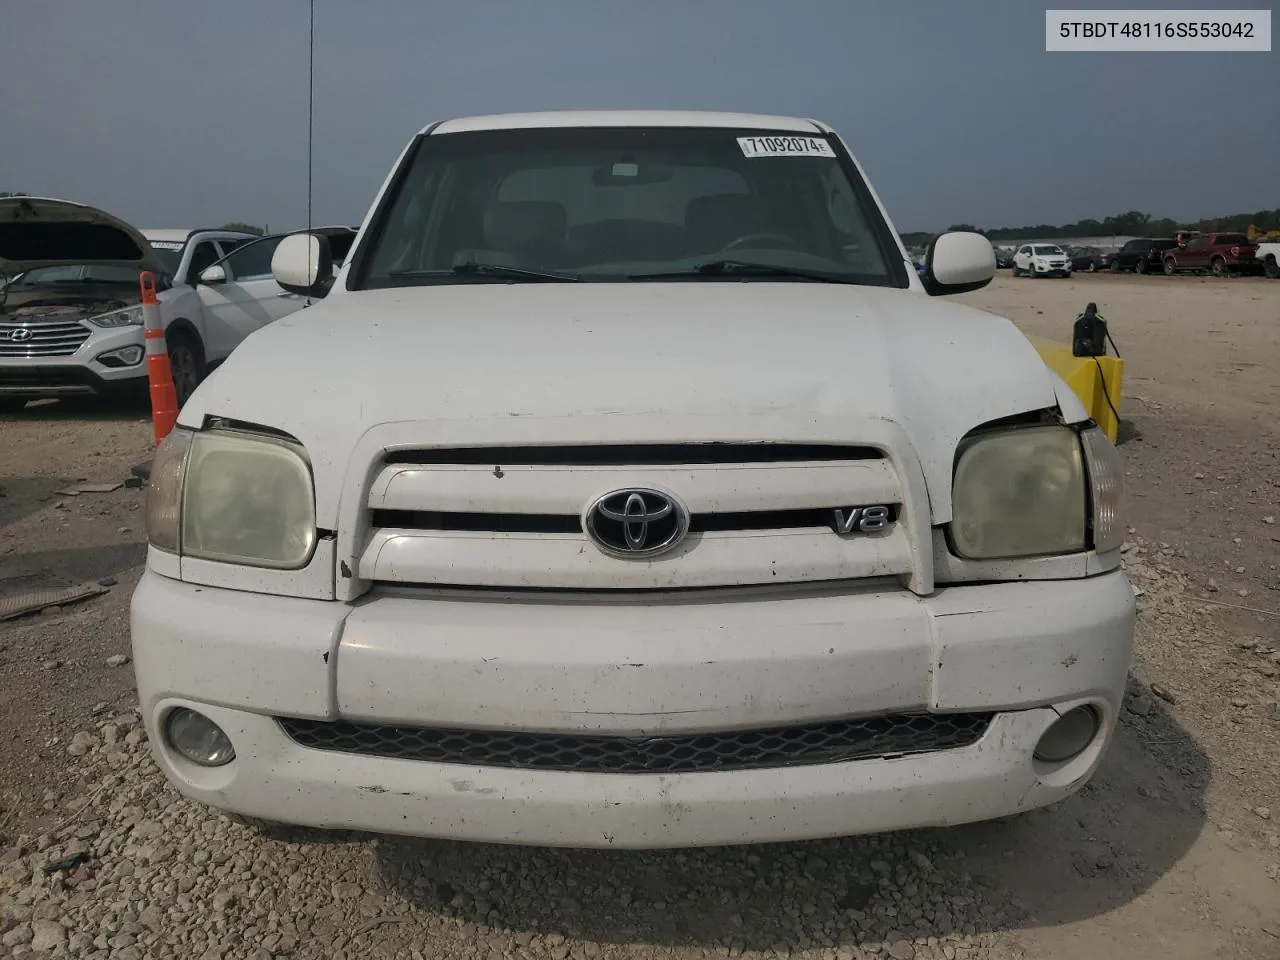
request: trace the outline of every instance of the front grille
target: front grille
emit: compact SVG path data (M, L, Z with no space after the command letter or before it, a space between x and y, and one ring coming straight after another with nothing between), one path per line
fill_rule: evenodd
M460 765L546 771L625 774L683 773L788 767L896 757L963 747L977 742L991 723L992 713L961 713L953 714L907 714L843 720L777 728L653 736L612 736L410 727L360 723L276 718L287 735L301 746L340 753Z
M810 462L883 459L884 453L872 447L813 443L736 443L704 442L706 443L548 446L512 446L406 449L392 451L384 457L384 464L536 466L619 466Z
M10 323L0 323L0 357L11 358L26 358L68 356L74 354L89 336L90 330L78 323L72 322L29 324ZM24 339L15 341L15 335Z
M371 518L372 527L380 529L424 530L508 533L579 534L583 531L581 519L575 515L549 514L512 514L374 509ZM689 533L732 531L834 528L836 506L826 508L767 510L696 514L690 516ZM885 504L888 510L888 523L896 522L900 511L899 504Z

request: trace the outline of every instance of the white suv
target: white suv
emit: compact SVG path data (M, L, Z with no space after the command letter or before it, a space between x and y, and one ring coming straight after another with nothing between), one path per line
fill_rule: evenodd
M144 720L158 765L183 794L247 818L425 836L584 847L666 847L784 840L958 823L1027 811L1070 795L1091 777L1113 734L1130 661L1135 599L1119 563L1124 530L1119 454L1009 320L934 298L987 285L996 271L991 245L976 233L946 233L931 245L919 277L870 185L836 133L812 119L683 112L585 112L472 118L433 124L414 138L380 192L346 263L325 300L254 335L196 390L153 460L147 506L149 560L132 600L132 645ZM295 235L277 246L272 267L282 286L307 294L329 272L324 239Z
M1072 270L1071 259L1061 247L1053 244L1024 244L1017 249L1013 259L1012 275L1016 277L1025 275L1037 278L1047 276L1070 277Z
M18 409L31 399L84 395L145 394L147 388L138 279L140 269L156 273L160 308L179 402L184 402L210 369L222 361L253 331L304 306L307 299L285 291L270 277L271 254L284 235L266 237L230 230L138 230L101 210L67 201L25 197L0 199L0 270L9 280L0 292L0 408ZM350 227L320 229L340 249L355 237Z

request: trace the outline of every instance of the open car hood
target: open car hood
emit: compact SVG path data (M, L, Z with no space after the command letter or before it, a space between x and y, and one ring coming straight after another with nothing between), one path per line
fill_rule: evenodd
M149 243L135 227L97 208L65 200L31 197L0 197L0 276L11 276L39 267L67 264L128 266L159 273L163 269Z

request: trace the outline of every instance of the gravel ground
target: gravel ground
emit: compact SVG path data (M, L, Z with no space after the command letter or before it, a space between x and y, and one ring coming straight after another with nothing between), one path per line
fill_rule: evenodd
M155 771L135 712L128 653L127 602L142 559L140 494L130 488L66 499L57 494L70 480L118 481L148 449L147 423L133 410L34 408L0 425L0 578L40 572L111 583L105 595L0 626L0 957L155 958L447 957L461 960L698 957L1072 958L1098 956L1272 960L1280 956L1280 525L1280 434L1271 418L1280 395L1280 286L1263 281L1092 277L1034 282L1004 277L965 300L1009 315L1029 332L1063 337L1084 301L1097 300L1128 360L1125 411L1134 439L1124 445L1133 513L1126 565L1140 596L1138 653L1119 737L1095 781L1074 798L1020 818L950 829L763 847L644 853L546 850L295 831L265 835L180 798Z

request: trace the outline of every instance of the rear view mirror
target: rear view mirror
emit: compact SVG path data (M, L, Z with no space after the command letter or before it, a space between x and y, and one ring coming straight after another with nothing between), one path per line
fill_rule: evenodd
M330 246L326 237L300 232L283 238L277 246L272 257L272 275L276 282L288 292L310 296L323 296L333 275L333 266Z
M957 231L943 234L936 238L927 251L921 280L927 292L933 296L957 294L982 288L990 282L996 273L996 262L994 250L988 240L979 233Z

